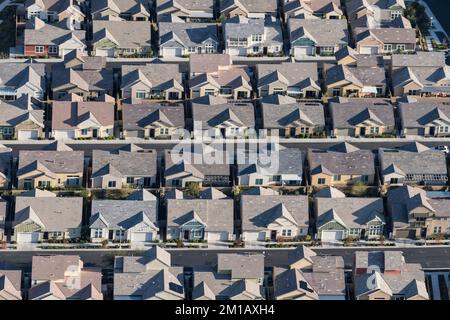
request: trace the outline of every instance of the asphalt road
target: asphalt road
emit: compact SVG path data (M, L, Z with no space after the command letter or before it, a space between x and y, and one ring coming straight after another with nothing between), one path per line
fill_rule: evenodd
M130 142L119 140L117 142L101 143L92 142L92 143L67 142L66 144L75 150L84 151L88 157L94 149L103 150L115 150L128 144L133 143L145 149L154 149L159 152L172 148L179 142L173 141L169 141L161 143L155 143L150 141L146 142ZM359 141L351 140L349 142L361 149L377 150L379 147L388 148L395 148L413 142L413 139L402 139L382 141L378 140L370 141L372 139L365 139ZM342 140L324 139L301 141L297 139L290 141L281 141L280 144L289 148L298 148L305 151L310 148L327 148L331 146L342 142ZM18 143L14 141L7 141L1 141L2 144L13 149L13 155L17 157L20 150L40 150L54 141L30 143ZM431 147L442 145L450 145L450 138L438 139L420 140L421 143Z
M131 251L125 250L121 251L85 250L79 251L75 250L71 251L4 251L0 252L0 269L2 266L13 266L21 268L25 270L30 270L33 255L66 254L70 254L79 255L84 262L86 266L100 267L106 269L112 269L113 265L113 257L116 255L142 255L144 251ZM243 253L250 252L261 252L265 254L265 262L267 267L276 266L283 266L287 264L288 254L291 249L277 249L263 250L257 249L253 250L249 249L239 250L228 249L218 250L196 250L172 249L172 265L183 266L214 265L217 261L217 253L222 253L239 252ZM387 248L384 250L398 250L403 251L406 261L412 263L420 263L424 269L450 269L450 247L412 247L410 248ZM380 250L380 248L322 248L314 250L320 254L343 255L346 268L351 268L354 252L357 250Z

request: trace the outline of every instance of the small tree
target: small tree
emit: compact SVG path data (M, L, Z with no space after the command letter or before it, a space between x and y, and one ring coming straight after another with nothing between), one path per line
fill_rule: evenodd
M182 240L178 240L177 239L176 244L178 248L183 248L184 246L184 242Z
M367 188L366 184L362 181L357 181L353 186L351 189L351 195L357 197L361 197L365 195L367 190Z
M105 239L105 241L104 239L101 243L102 248L106 248L108 246L109 242L109 241Z
M242 189L238 186L233 186L232 190L232 194L235 196L238 196L242 191Z
M200 194L201 190L200 184L195 182L188 182L186 186L186 193L193 197L198 198Z

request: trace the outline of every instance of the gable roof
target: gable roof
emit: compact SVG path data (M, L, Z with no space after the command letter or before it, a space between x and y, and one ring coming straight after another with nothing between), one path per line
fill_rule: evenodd
M215 43L219 42L217 35L217 28L216 24L208 23L176 22L177 23L169 22L162 22L158 23L160 39L160 47L170 47L174 46L187 48L196 46L209 39Z
M102 20L93 20L93 40L92 40L94 47L99 42L106 39L114 43L118 48L130 48L151 47L151 29L148 21L124 21ZM139 33L134 31L139 30Z
M318 46L329 46L344 45L348 44L348 38L347 21L344 19L316 19L304 19L290 18L288 22L288 29L290 33L289 37L291 44L301 38L309 38Z

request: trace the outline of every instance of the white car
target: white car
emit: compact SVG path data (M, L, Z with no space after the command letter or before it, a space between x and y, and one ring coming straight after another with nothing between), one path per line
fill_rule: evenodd
M443 146L437 146L433 149L436 150L438 150L443 152L447 154L450 152L449 147L447 146L441 145Z

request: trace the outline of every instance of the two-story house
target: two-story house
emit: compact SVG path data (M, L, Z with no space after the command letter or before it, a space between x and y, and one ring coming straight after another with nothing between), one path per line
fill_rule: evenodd
M20 98L25 95L27 95L38 100L43 100L46 87L46 77L45 64L35 63L22 63L6 62L0 61L0 99L9 100L15 100Z
M223 22L223 33L225 45L225 53L235 56L281 56L283 53L283 38L280 20L270 16L265 18L249 19L242 16L236 16Z
M149 21L151 16L151 1L145 0L97 0L92 2L90 10L92 15L93 20L107 20L118 21L122 20L133 21Z
M86 17L82 10L80 5L83 1L73 0L27 0L25 3L25 14L27 19L31 19L34 17L38 17L45 22L52 23L60 21L68 18L71 24L77 29L81 29L82 26Z
M285 21L291 18L300 17L306 19L322 18L323 19L341 19L345 17L342 9L340 0L282 0L282 10Z

